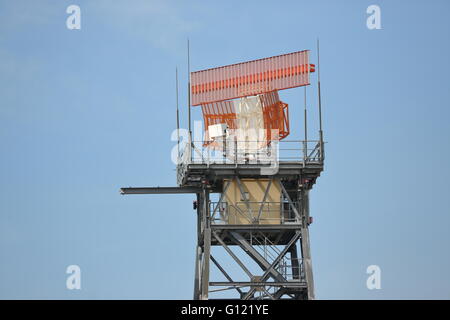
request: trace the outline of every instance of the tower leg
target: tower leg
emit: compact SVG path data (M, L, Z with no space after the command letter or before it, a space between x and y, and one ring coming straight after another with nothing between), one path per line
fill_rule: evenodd
M200 261L201 263L201 270L199 270L200 276L199 287L200 285L198 298L202 300L208 300L209 284L210 261L211 237L211 231L209 217L209 193L204 187L202 194L198 196L198 203L200 228L199 241L201 241L201 248L202 256Z
M301 244L303 267L307 284L307 292L308 300L312 300L315 299L314 289L314 285L312 267L312 263L310 247L309 234L308 226L309 222L309 190L305 189L302 189L301 194L302 221L301 236Z
M197 245L196 247L195 266L195 273L194 286L194 290L193 299L195 300L199 300L200 298L200 273L201 261L202 251L201 247Z
M201 201L201 194L197 194L197 243L195 253L195 271L194 286L193 299L195 300L199 300L200 298L200 277L202 261L202 257L201 236L200 238L201 232L201 210L202 210L199 204Z
M202 271L201 282L201 294L200 299L204 300L208 300L209 284L209 279L210 259L211 237L211 230L210 228L206 228L204 232L204 243Z

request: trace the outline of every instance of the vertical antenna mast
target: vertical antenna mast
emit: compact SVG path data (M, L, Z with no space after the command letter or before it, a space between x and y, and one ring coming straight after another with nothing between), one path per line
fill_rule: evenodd
M304 140L305 138L304 145L304 160L306 163L307 157L307 152L308 154L307 147L307 141L308 137L307 132L307 93L306 86L304 86Z
M176 114L177 132L177 143L178 157L178 161L180 157L180 138L179 129L180 125L179 120L179 109L178 88L178 75L177 66L176 69Z
M190 59L189 38L187 41L187 58L188 78L188 120L189 140L189 145L190 159L192 162L192 140L191 121L191 87L190 68Z
M317 39L317 61L318 67L317 71L318 77L318 98L319 118L319 132L321 151L321 160L325 159L324 158L324 149L323 140L322 121L322 117L321 96L320 75L320 54L319 43L319 39Z

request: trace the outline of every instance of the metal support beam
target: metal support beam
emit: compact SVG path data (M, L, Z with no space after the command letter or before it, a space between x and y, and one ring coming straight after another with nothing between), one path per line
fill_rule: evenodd
M222 246L232 258L233 258L249 277L251 280L253 277L253 275L248 269L236 255L228 247L218 234L216 231L212 231L213 236L216 238L216 239Z
M251 207L249 203L249 200L246 195L243 189L242 183L241 182L238 176L236 176L236 178L237 184L241 194L241 197L244 201L246 205L248 212L249 217L252 217L253 217L252 211ZM251 218L250 218L250 222L251 222Z
M259 222L259 220L263 210L265 202L266 202L272 182L272 179L270 179L266 188L261 205L260 206L257 218L256 217L256 222ZM281 185L281 182L280 183Z
M284 183L280 183L282 189L282 193L284 194L288 201L289 205L294 212L298 220L301 221L299 212L298 211L291 199L283 184Z
M225 286L254 287L252 288L259 287L270 286L285 287L287 286L297 288L306 288L306 284L301 282L262 282L264 281L256 282L244 282L240 281L238 282L234 282L230 284L229 282L210 282L210 286Z
M200 300L207 300L208 298L209 284L209 275L210 265L209 263L210 259L211 237L211 230L210 228L206 228L204 232L204 246L202 264L201 290Z
M296 232L294 236L280 253L279 256L275 259L271 265L264 273L261 277L261 281L266 281L269 275L270 271L271 270L275 268L293 244L297 241L300 236L300 232ZM253 296L254 292L255 292L255 288L252 288L242 299L246 300Z
M241 247L264 271L269 270L270 276L274 278L274 280L281 282L286 281L280 273L274 269L270 269L270 263L262 256L257 252L251 244L246 241L242 235L237 232L231 232L229 233Z
M209 216L209 194L207 190L203 188L202 198L202 202L199 204L202 208L202 213L203 235L203 254L202 265L201 288L201 292L200 299L204 300L208 299L209 283L209 277L210 265L209 263L210 259L211 237L211 232Z
M202 210L202 206L197 206L197 243L196 247L195 266L194 292L193 296L194 300L200 300L200 289L201 283L200 283L202 260L202 226L201 222ZM202 194L197 192L197 203L200 203L202 199Z
M137 194L193 194L202 192L202 188L192 187L128 187L119 189L122 195Z
M224 186L224 188L220 195L219 201L217 203L214 209L212 214L211 215L211 220L214 220L215 216L216 213L218 209L222 203L224 197L231 183L231 180L228 180Z
M298 259L297 246L294 244L289 250L291 257L292 268L293 276L294 279L300 279L300 264Z
M229 275L217 261L212 255L210 255L210 259L228 280L231 284L233 281L233 280ZM238 287L234 287L238 292L241 296L243 294L242 290Z
M312 262L310 249L309 234L308 226L309 214L309 190L302 188L300 192L301 194L301 205L302 217L304 221L302 224L301 235L302 235L301 242L301 246L303 266L306 279L308 287L308 299L311 300L315 299L314 286L312 267Z
M200 298L200 274L202 251L201 247L197 245L196 248L195 267L194 289L193 299L195 300L199 300Z

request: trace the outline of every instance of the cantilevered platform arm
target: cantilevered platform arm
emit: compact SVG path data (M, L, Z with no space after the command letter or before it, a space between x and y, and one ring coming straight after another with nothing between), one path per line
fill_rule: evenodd
M195 187L128 187L126 188L121 188L119 192L123 195L132 194L184 194L201 193L203 189Z

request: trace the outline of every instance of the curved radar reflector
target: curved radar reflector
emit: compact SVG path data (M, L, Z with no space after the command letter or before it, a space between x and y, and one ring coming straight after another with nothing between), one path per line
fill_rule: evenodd
M236 129L231 131L230 136L233 140L234 136L237 143L237 150L244 150L249 154L254 154L267 145L265 128L264 123L264 117L262 103L260 96L253 96L251 97L246 97L239 99L233 101L236 113Z
M214 150L237 149L240 153L249 155L256 154L268 146L271 141L281 140L289 135L288 105L280 101L277 90L271 92L243 98L212 103L202 104L202 110L205 126L205 136L204 145Z

